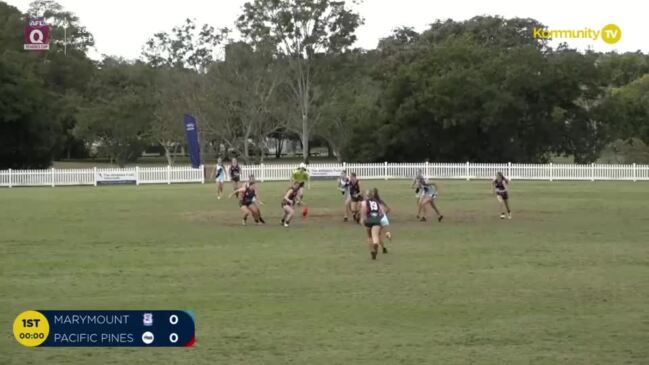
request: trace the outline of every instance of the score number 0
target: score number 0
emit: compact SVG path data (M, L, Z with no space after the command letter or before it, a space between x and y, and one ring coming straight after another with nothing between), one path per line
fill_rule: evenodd
M172 325L176 325L179 321L178 316L174 314L169 317L169 321ZM178 335L175 333L171 333L169 337L169 341L174 344L177 343L178 339Z

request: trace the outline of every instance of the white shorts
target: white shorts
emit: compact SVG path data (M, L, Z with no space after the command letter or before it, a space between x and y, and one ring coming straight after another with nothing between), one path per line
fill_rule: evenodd
M225 179L225 176L223 174L218 177L216 177L215 181L218 183L224 183Z
M380 222L380 224L382 227L389 226L389 220L387 216L387 215L384 214Z

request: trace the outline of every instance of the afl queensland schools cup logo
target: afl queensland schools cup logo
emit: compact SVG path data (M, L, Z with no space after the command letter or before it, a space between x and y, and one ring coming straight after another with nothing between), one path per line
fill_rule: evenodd
M45 22L44 18L30 18L24 30L24 50L49 50L49 26Z

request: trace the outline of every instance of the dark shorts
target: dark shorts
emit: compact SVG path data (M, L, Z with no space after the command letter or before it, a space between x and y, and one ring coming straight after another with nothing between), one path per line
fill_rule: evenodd
M362 202L363 200L363 196L359 194L358 196L352 196L351 199L352 202Z
M284 200L281 203L282 210L285 206L293 207L293 204L291 204L288 202Z
M244 207L249 207L254 204L254 201L251 201L248 200L244 201L240 201L240 207L246 206Z
M381 218L379 217L368 217L365 222L365 226L368 228L370 228L374 226L380 226L381 224Z
M232 178L231 176L231 181L236 182L238 182L236 183L240 182L240 176L233 176Z
M504 200L508 200L508 192L506 191L502 191L504 192L497 192L497 195L501 197Z

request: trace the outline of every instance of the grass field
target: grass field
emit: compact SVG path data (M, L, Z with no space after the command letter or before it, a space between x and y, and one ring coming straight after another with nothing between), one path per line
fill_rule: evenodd
M241 227L236 202L215 200L213 185L195 185L0 189L0 358L0 364L503 364L648 364L649 356L649 184L596 182L560 183L515 181L512 186L513 221L501 221L488 182L441 181L439 204L446 216L445 222L414 222L414 198L407 182L364 182L378 187L394 209L392 230L395 238L389 254L370 261L361 227L341 221L341 198L331 182L315 184L307 194L311 214L288 229L279 226L279 197L286 184L261 184L263 208L270 225ZM14 341L10 328L15 315L26 309L192 309L197 317L196 347L185 349L23 348Z

